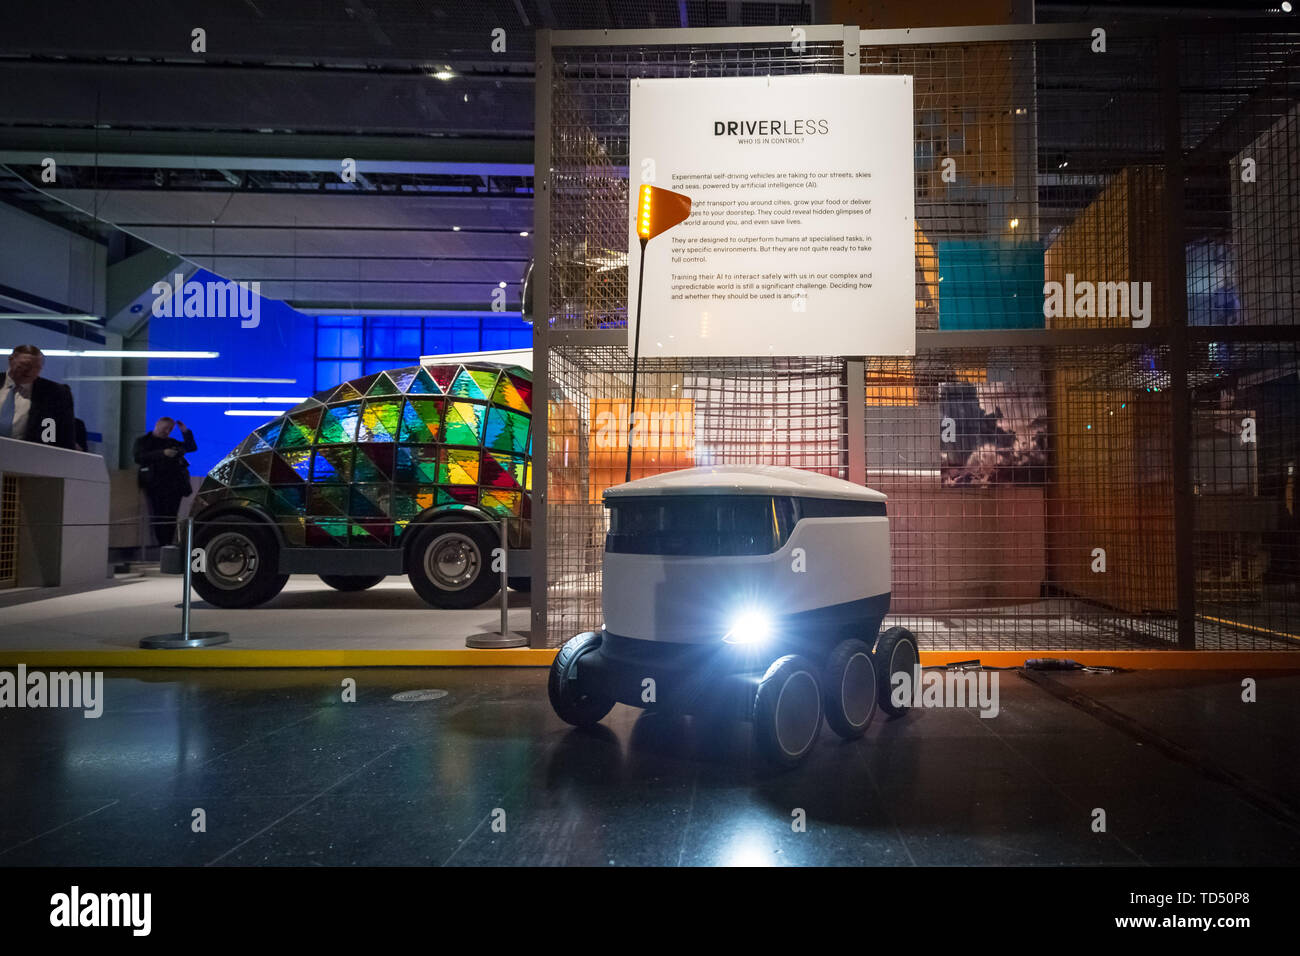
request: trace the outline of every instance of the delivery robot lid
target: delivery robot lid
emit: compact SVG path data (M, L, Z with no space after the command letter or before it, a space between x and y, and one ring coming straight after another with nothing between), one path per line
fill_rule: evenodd
M773 495L883 502L887 498L883 493L840 479L801 469L770 465L720 465L688 468L639 479L609 488L604 493L605 500L632 497L672 495Z

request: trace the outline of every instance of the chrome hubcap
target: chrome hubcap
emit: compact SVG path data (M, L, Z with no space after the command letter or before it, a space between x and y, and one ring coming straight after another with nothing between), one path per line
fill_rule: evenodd
M471 538L461 532L449 532L439 537L426 549L423 562L426 576L443 590L458 591L470 585L478 576L482 562L478 546Z
M206 546L206 576L213 585L224 590L236 590L247 585L258 572L259 557L256 547L251 540L240 532L220 532Z

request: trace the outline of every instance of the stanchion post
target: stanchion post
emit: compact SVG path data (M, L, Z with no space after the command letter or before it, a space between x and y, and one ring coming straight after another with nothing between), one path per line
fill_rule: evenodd
M500 618L500 632L503 637L509 633L508 618L508 605L509 601L508 586L508 519L503 516L500 526L501 569L500 576L500 593L501 597Z
M213 631L190 632L191 593L193 556L193 518L187 515L186 521L184 562L182 574L183 585L181 631L142 638L140 642L140 648L157 649L172 649L204 647L230 642L230 637L227 632Z
M499 633L486 632L469 636L465 642L467 647L485 649L502 649L528 646L528 639L526 635L512 633L509 629L508 615L509 605L509 517L502 517L499 528L499 544L501 561L500 580L500 614Z

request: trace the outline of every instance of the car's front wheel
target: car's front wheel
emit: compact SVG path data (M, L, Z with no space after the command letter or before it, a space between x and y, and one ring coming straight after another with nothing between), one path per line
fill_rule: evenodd
M278 544L271 529L256 519L235 515L226 515L198 525L195 530L194 546L203 551L203 569L192 577L193 587L205 601L215 606L226 608L252 607L268 601L280 592L288 581L289 575L278 573Z
M477 607L493 597L500 588L500 573L492 571L492 550L499 545L499 540L490 527L483 523L448 520L425 525L417 531L407 554L407 573L412 586L425 601L438 608L461 609Z

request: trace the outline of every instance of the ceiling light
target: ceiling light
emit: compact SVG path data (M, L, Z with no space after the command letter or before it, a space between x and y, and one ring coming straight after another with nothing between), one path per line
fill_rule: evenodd
M283 413L279 410L253 409L228 409L224 411L224 415L228 416L249 417L277 417Z
M51 320L74 321L88 323L95 323L100 321L100 317L87 314L30 313L0 313L0 320L30 321L37 320Z
M48 357L99 358L217 358L221 353L213 351L142 350L89 350L67 349L43 349L43 354Z
M269 396L249 397L189 396L164 396L162 401L168 403L185 403L238 404L242 403L255 404L280 404L295 405L307 401L307 397L281 397Z
M458 232L461 230L461 226L453 226L451 231Z
M296 379L286 378L269 378L167 375L105 375L101 376L90 375L88 376L67 376L62 379L66 382L78 381L95 382L131 382L178 381L221 383L278 384L296 385Z

